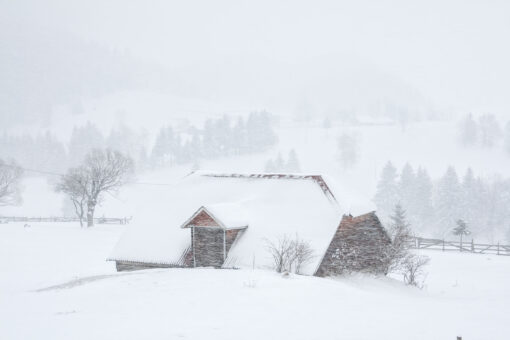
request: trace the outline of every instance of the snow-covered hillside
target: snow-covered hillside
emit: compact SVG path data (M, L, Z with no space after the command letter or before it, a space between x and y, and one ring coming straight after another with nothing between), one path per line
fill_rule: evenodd
M264 171L268 160L276 157L280 151L285 159L291 149L295 150L303 173L318 173L325 176L346 212L361 214L376 208L372 200L383 168L388 161L392 161L399 171L408 162L415 168L424 167L433 179L437 179L443 175L449 166L453 166L461 177L470 166L476 177L492 178L510 173L510 157L501 147L485 148L477 146L469 148L462 147L458 141L458 126L456 122L426 122L409 124L405 129L397 125L359 125L355 126L339 125L326 129L319 123L308 125L299 124L288 120L282 120L276 130L279 140L277 144L266 152L199 162L200 169L230 173L234 172L251 173ZM24 187L24 205L19 207L2 207L1 214L30 215L61 215L62 199L55 196L45 179L38 180L26 179ZM128 202L132 195L137 195L136 190L144 183L166 184L175 182L191 171L193 164L185 164L138 174L137 183L121 191L119 198L106 197L104 207L98 214L112 215L118 213L118 209L112 210L113 206L118 207L120 202ZM359 144L356 149L357 159L352 165L346 168L339 162L338 137L343 134L355 136ZM149 120L146 126L162 126L163 122L158 125ZM153 136L158 132L155 128L149 130ZM122 214L133 215L137 213L128 211ZM142 123L139 127L145 127Z
M428 269L427 286L422 290L406 287L396 279L355 276L338 279L326 279L292 275L286 279L270 271L199 269L160 269L116 274L113 263L104 262L124 229L118 226L100 226L89 229L80 229L74 224L33 224L25 229L23 224L9 223L0 226L0 320L0 339L208 339L213 338L232 339L454 339L458 334L467 339L504 339L508 333L508 309L510 277L510 258L484 255L426 252L433 259Z

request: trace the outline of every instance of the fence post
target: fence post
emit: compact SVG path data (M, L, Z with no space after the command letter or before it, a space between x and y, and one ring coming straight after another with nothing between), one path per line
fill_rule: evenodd
M500 255L500 245L498 241L497 248L497 255Z
M471 252L474 252L474 241L472 238L471 247Z
M443 237L442 244L442 250L444 253L445 249L445 241Z

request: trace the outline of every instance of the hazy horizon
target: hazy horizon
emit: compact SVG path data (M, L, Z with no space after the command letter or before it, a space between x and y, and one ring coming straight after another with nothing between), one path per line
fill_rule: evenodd
M425 4L402 1L365 1L353 3L330 1L309 2L297 1L272 2L204 1L185 3L154 1L149 4L138 1L83 2L37 1L3 1L0 10L3 52L0 56L4 77L0 87L5 90L8 104L2 108L13 120L38 110L53 116L62 104L72 107L95 98L106 98L126 90L157 94L185 103L175 106L191 117L198 108L188 102L201 101L201 109L227 113L266 109L278 114L292 114L303 107L318 116L335 115L338 111L349 110L360 114L384 111L381 107L388 105L410 113L445 118L470 112L477 114L491 113L504 118L510 114L510 103L507 94L510 78L510 47L505 42L510 33L510 21L506 20L510 4L503 1L430 1Z

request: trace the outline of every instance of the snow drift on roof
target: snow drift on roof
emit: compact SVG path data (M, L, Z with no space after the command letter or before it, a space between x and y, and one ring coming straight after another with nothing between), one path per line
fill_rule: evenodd
M266 267L271 265L271 260L266 248L267 240L275 240L283 234L298 235L302 239L309 241L317 256L304 270L304 274L313 274L321 257L331 241L342 215L332 193L324 190L327 186L320 176L267 176L199 173L189 175L176 185L171 187L144 188L144 193L138 196L132 224L120 240L114 250L111 259L118 260L169 264L176 263L190 244L190 230L179 228L203 205L218 219L226 225L249 225L228 254L228 264L240 267L251 267L254 260L257 267Z

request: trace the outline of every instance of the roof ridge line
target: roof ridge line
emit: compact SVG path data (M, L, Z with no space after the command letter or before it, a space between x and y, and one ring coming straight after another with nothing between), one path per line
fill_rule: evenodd
M226 178L235 178L258 179L279 179L302 180L311 180L315 182L321 189L326 196L330 199L332 199L335 203L339 203L333 193L325 181L321 174L303 174L281 173L254 173L250 174L234 173L210 173L197 171L190 173L190 175L195 174L201 176L207 177Z

